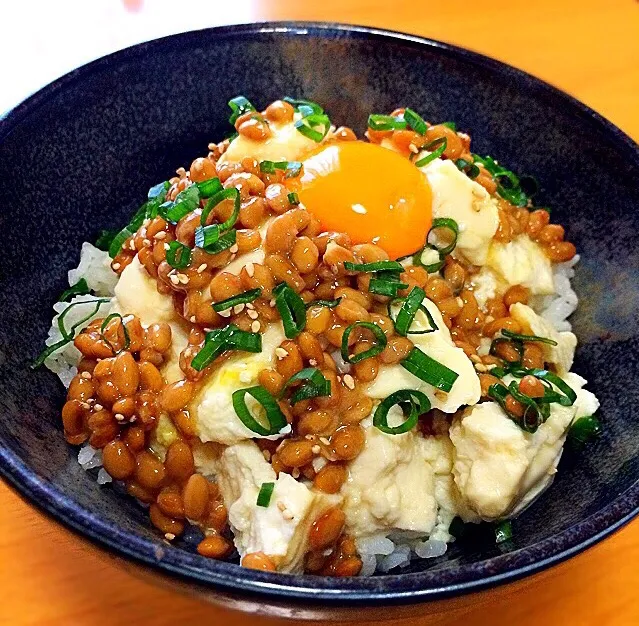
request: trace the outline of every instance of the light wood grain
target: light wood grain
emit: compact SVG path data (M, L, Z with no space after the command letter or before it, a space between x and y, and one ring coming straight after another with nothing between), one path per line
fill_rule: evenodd
M393 28L460 44L513 64L564 89L597 110L635 138L639 138L639 4L631 0L544 0L522 2L497 0L491 2L409 1L322 0L317 2L255 0L251 3L254 20L281 19L326 20ZM0 624L15 626L103 626L126 623L138 626L180 624L270 625L284 622L240 615L138 580L109 559L30 508L4 486L0 487ZM639 520L588 552L531 579L528 585L514 595L497 597L475 609L403 623L438 625L499 626L572 625L621 626L639 624ZM190 23L193 28L220 23L213 1L206 9L201 7ZM154 2L146 2L132 20L143 38L145 13L152 19ZM180 10L187 11L191 2L182 1Z

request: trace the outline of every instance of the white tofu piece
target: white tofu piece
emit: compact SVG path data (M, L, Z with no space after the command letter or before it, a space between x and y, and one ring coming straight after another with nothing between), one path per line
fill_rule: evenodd
M470 276L470 282L469 286L473 293L480 308L485 311L486 307L487 301L503 294L508 288L508 284L503 281L496 273L487 266L482 266L479 272Z
M541 247L526 235L522 234L508 243L492 242L489 249L486 264L498 274L509 286L522 285L530 289L532 295L551 295L555 293L555 289L551 261L544 253Z
M372 426L372 420L368 419L361 423L366 429L366 441L364 449L349 465L347 480L342 488L348 532L355 537L360 537L400 530L421 531L427 535L435 526L437 514L437 504L434 497L435 486L433 469L424 457L420 442L423 438L413 430L400 435L389 435Z
M382 399L401 389L413 389L421 391L429 398L433 407L448 413L454 413L460 406L478 403L481 391L479 380L472 363L461 349L456 347L436 305L428 299L424 299L423 303L432 316L439 330L425 334L413 334L409 336L416 346L429 356L456 372L458 376L449 393L443 392L426 383L409 372L399 364L387 366L381 365L376 379L369 384L366 394L373 399ZM423 312L419 310L410 329L419 330L428 328L429 324Z
M227 445L231 445L247 439L259 438L259 435L246 427L237 415L232 404L232 393L240 389L257 385L257 377L261 370L271 367L275 363L276 357L274 351L285 338L281 321L269 325L262 334L262 351L258 353L237 352L232 355L210 374L190 404L189 409L196 422L198 436L202 442L213 441ZM252 402L250 396L246 396L247 406L251 407Z
M498 210L496 202L484 188L458 169L452 160L435 159L424 167L420 168L427 178L433 194L433 216L441 218L445 217L454 219L458 223L459 230L456 251L462 253L465 258L476 266L486 264L490 244L499 224Z
M535 313L533 309L521 303L516 303L511 306L509 310L512 317L521 324L526 334L531 334L551 339L557 342L556 346L540 343L539 345L543 348L545 361L555 365L560 376L566 374L572 366L577 340L576 336L570 331L557 332L551 323Z
M263 552L273 559L280 572L302 573L304 557L308 549L308 537L310 527L314 521L330 508L340 505L341 497L314 491L284 472L277 476L254 442L245 441L226 448L222 451L217 447L196 453L196 462L202 472L215 476L228 511L235 544L242 558L246 553ZM257 506L257 497L261 487L266 481L275 483L271 499L267 507ZM209 453L209 459L203 459L201 455Z
M241 161L244 157L251 157L260 161L264 160L277 161L299 161L318 147L318 143L306 137L295 128L294 122L301 118L301 114L296 114L293 122L282 124L270 122L271 137L263 141L255 141L239 135L231 142L227 150L220 159L220 163Z

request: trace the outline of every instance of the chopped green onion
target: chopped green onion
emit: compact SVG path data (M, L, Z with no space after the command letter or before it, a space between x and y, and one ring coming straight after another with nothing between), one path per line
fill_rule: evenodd
M366 359L373 357L381 353L387 345L387 338L383 330L374 323L362 321L357 321L347 327L343 332L341 346L341 355L344 361L354 364ZM351 334L355 328L363 328L371 331L375 338L376 342L371 348L358 354L350 354L349 345L349 339Z
M425 134L427 130L427 124L420 115L410 108L406 108L404 114L404 118L408 125L416 132L421 135Z
M525 407L523 415L517 420L524 431L534 433L542 423L546 420L550 412L547 402L538 403L537 400L530 397L520 392L518 384L513 380L508 387L511 396L517 401Z
M512 539L513 535L512 524L510 520L504 520L496 524L494 528L495 538L495 542L498 544Z
M291 406L299 401L322 396L329 396L331 393L331 385L330 380L326 379L319 369L315 368L304 368L289 379L282 390L279 397L282 398L289 387L298 382L305 382L292 395L290 399Z
M543 381L547 381L553 385L564 394L558 401L562 406L572 406L577 399L577 395L571 387L562 379L557 375L545 369L531 369L525 372Z
M80 295L85 295L91 292L89 287L85 278L81 278L78 282L71 286L62 293L59 298L59 302L65 302L75 296Z
M467 174L468 177L472 179L476 178L480 172L479 168L471 161L466 160L462 158L460 158L455 161L455 164L459 170Z
M407 288L410 285L400 282L398 277L392 277L387 277L379 278L373 277L369 282L369 292L379 295L387 296L393 298L397 297L399 291Z
M229 229L233 227L238 219L241 206L240 194L238 189L234 188L228 188L217 193L208 200L202 212L200 219L200 224L202 227L206 226L208 217L211 211L224 200L234 200L234 207L232 213L226 221L218 225L221 232Z
M186 245L174 240L168 243L169 248L166 252L166 260L169 265L175 269L184 269L189 266L191 259L191 249Z
M275 482L266 482L262 484L260 490L257 497L257 506L264 507L268 507L270 503L275 486Z
M316 306L330 308L334 308L341 302L342 298L341 297L333 300L322 300L322 299L309 302L304 306L308 309L313 306Z
M396 261L385 260L376 262L359 264L346 261L344 263L344 267L347 271L364 272L392 271L395 272L402 272L406 269L400 263Z
M236 243L237 234L237 230L230 230L216 240L203 247L204 251L210 254L217 254L230 248ZM198 230L196 229L196 235Z
M602 432L602 427L598 418L594 415L581 417L574 421L568 432L568 438L574 443L582 445L589 442L600 436Z
M427 355L417 347L413 347L410 353L400 363L406 370L430 385L445 392L450 392L454 384L458 377L458 374L444 365Z
M191 361L191 367L197 371L202 370L226 350L239 350L254 353L259 353L262 349L262 338L260 334L243 331L232 324L223 328L208 332L205 338L204 345Z
M440 137L422 147L422 150L428 151L433 150L430 154L415 162L416 167L422 167L442 156L447 147L447 137Z
M375 131L402 130L407 128L407 122L401 117L396 117L388 115L376 114L369 115L367 124L370 129Z
M261 296L262 291L260 287L255 289L249 290L237 295L212 304L214 310L218 312L226 310L240 304L244 304L252 302Z
M103 251L109 251L111 245L115 237L118 233L118 231L104 229L100 231L94 245L99 249Z
M527 176L517 177L513 172L508 170L497 163L492 157L488 156L482 157L473 153L474 161L484 166L497 182L497 193L514 205L519 207L523 207L527 206L531 197L537 190L537 182L531 177ZM522 188L522 180L524 180L524 184Z
M201 198L208 198L218 193L224 189L218 177L216 177L200 182L196 183Z
M320 114L324 113L323 108L318 104L314 102L302 99L295 99L287 96L282 99L291 105L304 116L311 114Z
M72 303L61 312L58 317L58 328L60 329L63 339L45 348L31 365L31 369L35 369L41 365L49 356L72 341L75 337L76 330L91 319L99 310L101 305L110 302L110 299L99 299L95 300L88 300ZM77 322L67 331L64 325L64 320L68 312L76 306L88 303L95 303L95 308L86 316Z
M330 128L330 120L326 114L314 114L307 115L301 119L295 122L294 126L299 132L308 138L318 143L322 141ZM321 128L321 131L316 129Z
M118 354L118 353L128 349L130 345L130 337L122 316L118 313L111 313L104 319L101 325L100 331L102 340L109 346L114 354ZM118 318L119 318L121 327L122 327L125 340L123 348L117 352L114 347L105 336L104 333L109 324L112 320Z
M457 128L456 123L452 121L448 121L446 122L442 122L441 125L446 127L456 132Z
M159 207L159 215L169 223L176 224L184 217L199 207L200 197L199 189L197 185L191 185L177 195L174 201L166 202Z
M538 342L554 346L558 346L557 342L549 338L546 338L534 335L526 335L512 332L506 329L502 329L501 334L508 339L526 342Z
M220 237L220 230L218 224L213 224L203 227L201 226L197 227L194 233L194 239L195 247L205 249L212 244L216 243Z
M228 105L231 109L232 113L228 121L234 126L236 121L241 115L250 111L255 111L256 109L248 99L243 96L237 96L229 101Z
M256 386L249 388L239 389L232 394L232 402L236 413L244 425L250 430L262 436L270 436L279 434L288 425L287 421L276 400L262 386ZM265 412L264 418L269 426L266 426L259 422L251 413L246 403L245 397L247 394L254 398L262 407Z
M125 227L116 234L113 238L110 246L108 251L111 258L115 258L122 248L126 240L133 235L135 231L131 231L128 227Z
M399 335L406 336L409 334L426 334L439 330L429 310L422 303L426 296L424 290L419 287L415 286L406 298L402 298L403 303L397 314L396 320L392 317L392 304L398 300L389 301L388 306L388 310L389 316L394 323L395 329ZM416 331L411 331L410 328L418 310L421 310L425 315L429 323L429 328L424 330Z
M439 250L435 246L430 244L426 244L425 246L413 255L413 264L419 266L423 267L428 273L432 273L437 272L444 267L445 263L445 259L439 255ZM439 260L437 262L426 264L423 260L423 255L426 250L433 250L438 253Z
M445 229L452 233L452 242L442 248L436 247L435 244L431 244L439 253L443 257L451 253L456 247L459 234L459 228L457 222L451 218L435 218L429 231L428 236L435 231L439 229Z
M300 200L298 194L295 192L292 192L288 193L287 198L290 204L293 205L298 205L300 204Z
M510 364L511 367L519 367L523 358L523 354L524 348L522 342L514 341L501 337L493 339L488 353L493 356L499 356L497 352L497 346L503 343L511 344L519 354L519 358L518 361L512 362Z
M306 324L306 308L303 300L287 283L280 283L273 291L277 308L283 323L284 331L287 338L292 339L296 337L304 328Z
M394 435L405 433L409 431L416 426L419 416L429 411L431 407L431 403L425 394L416 390L409 390L405 389L396 391L383 400L376 409L373 418L373 425L384 433ZM396 426L390 426L388 422L388 413L394 405L399 405L406 418L404 422Z
M298 161L281 161L277 162L265 160L260 162L260 171L271 174L274 174L278 169L281 170L286 171L286 178L295 177L299 175L302 167L302 163Z

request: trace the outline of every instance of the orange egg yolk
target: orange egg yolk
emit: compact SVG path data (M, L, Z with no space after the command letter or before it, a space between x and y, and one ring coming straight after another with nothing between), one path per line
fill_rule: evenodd
M320 222L323 230L345 232L350 236L353 243L375 243L385 250L392 259L413 253L423 246L432 221L432 194L427 179L407 158L380 146L359 141L334 143L321 148L305 160L299 195L301 202Z

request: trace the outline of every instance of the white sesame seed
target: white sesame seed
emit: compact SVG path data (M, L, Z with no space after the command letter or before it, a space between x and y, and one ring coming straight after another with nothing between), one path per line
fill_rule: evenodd
M343 381L347 388L351 389L351 390L355 388L355 382L353 377L349 374L345 374L343 377Z
M493 322L495 318L491 315L487 315L485 319L485 323L487 324Z
M80 376L85 379L90 380L92 377L91 373L87 371L85 371L81 373Z
M317 360L315 359L309 359L309 364L312 366L317 366Z
M145 218L142 223L144 227L148 226L149 225L151 221L150 218Z
M291 473L292 477L296 479L299 478L300 474L300 472L299 468L294 468Z
M282 515L285 520L290 520L294 519L294 515L288 509L284 511L283 511Z
M251 262L250 262L246 264L245 267L246 272L249 277L253 277L254 273L254 264Z
M271 459L271 455L270 451L265 449L265 450L262 451L262 453L266 461L270 461Z
M170 249L170 245L168 243L164 243L163 246L166 251L168 251Z
M320 454L321 450L321 447L318 445L313 445L311 451L312 449L313 454Z
M118 421L124 421L124 415L123 415L120 413L116 413L115 415L115 419Z
M186 175L186 171L184 167L178 167L180 168L176 169L176 174L181 178L185 177Z
M129 247L131 250L135 250L136 249L135 242L133 239L130 242Z
M151 244L150 240L146 238L143 239L143 244L146 246L150 246Z
M486 365L482 363L475 363L475 368L478 372L483 373L488 371L488 369Z
M201 273L205 271L207 267L208 266L204 263L202 263L197 269L197 273Z
M325 437L320 437L320 442L327 446L330 445L330 441Z
M276 301L274 298L269 301L269 305L272 307L274 307L276 303Z
M83 409L88 410L91 408L89 404L90 403L85 402L81 402L80 405Z
M409 145L409 149L412 153L417 154L419 151L416 145L412 143Z
M237 314L241 313L244 309L245 307L244 303L242 303L235 305L233 308L233 313Z
M247 309L247 313L250 319L254 320L258 319L259 315L257 311L249 309Z
M94 410L97 411L99 411L103 410L103 406L101 404L97 403L94 406Z
M169 275L169 278L171 282L175 285L179 285L180 282L178 277L175 275Z
M237 253L239 251L239 247L237 244L233 244L229 249L229 251L233 254Z
M286 508L285 504L281 501L277 501L276 505L279 510L282 511L286 510Z
M227 318L231 316L231 310L229 309L224 309L226 310L219 311L218 314L223 317Z
M475 363L481 363L481 357L475 354L473 354L468 358Z
M176 535L172 533L165 533L165 535L164 535L167 540L170 541L174 540L176 537Z
M252 376L250 372L246 371L242 371L241 373L240 371L239 378L240 382L245 383L250 383L252 379Z
M463 307L464 304L462 298L458 296L456 300L458 306Z
M184 274L178 274L177 277L180 283L183 284L188 284L189 280L188 276Z
M447 396L447 393L444 392L439 390L436 390L434 394L436 398L437 398L442 401L446 400Z
M154 239L159 240L165 239L167 235L166 231L160 231L154 235Z
M253 304L254 303L249 302L247 303L246 304L246 308L249 309L254 310L255 308Z
M261 326L259 321L256 320L252 322L251 327L251 331L255 333L259 332Z
M116 270L120 269L121 265L120 263L114 263L112 266L113 269Z
M133 422L137 421L137 417L134 415L130 418L130 422L133 423ZM154 418L149 418L152 419L156 419Z
M194 315L189 318L190 320L190 322L195 323L197 320L196 316Z
M289 353L284 348L280 347L279 347L275 349L275 355L280 359L285 358Z

